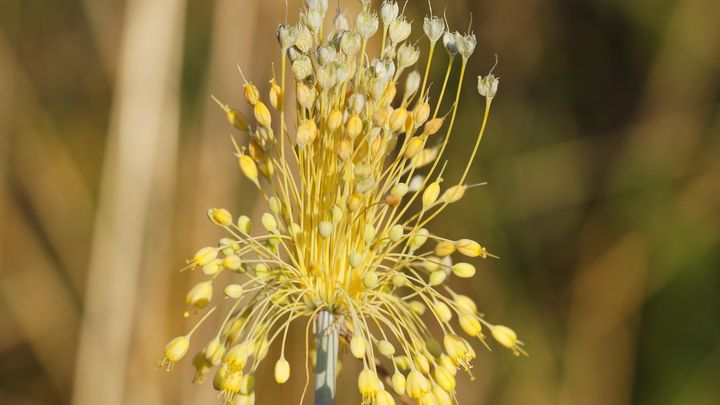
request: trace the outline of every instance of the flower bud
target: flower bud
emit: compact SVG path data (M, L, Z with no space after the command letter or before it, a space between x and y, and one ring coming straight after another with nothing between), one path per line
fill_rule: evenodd
M306 119L298 126L296 133L296 141L299 147L303 148L314 141L317 136L317 127L313 119Z
M367 289L371 289L375 287L378 283L378 277L377 272L373 271L367 271L363 277L363 284Z
M505 326L497 325L492 328L492 335L498 343L507 348L512 349L516 346L517 342L517 336L515 332L511 329Z
M212 281L206 281L204 282L200 282L194 285L186 295L186 302L191 305L197 308L203 308L207 306L212 297L213 291L212 285Z
M261 218L261 222L263 226L268 232L273 233L277 230L277 222L275 218L272 214L268 213L264 213Z
M417 370L413 368L410 372L407 379L406 388L406 392L409 397L414 399L418 399L422 397L431 390L431 385L428 379L424 376Z
M476 271L475 267L472 264L460 262L462 263L457 263L453 266L452 270L455 275L462 278L470 278L475 275Z
M270 83L269 97L270 103L273 108L277 110L282 107L282 100L283 96L281 87L275 82L275 79L271 79L269 83Z
M412 237L409 239L408 244L411 250L415 251L424 245L428 238L429 232L426 228L422 228L413 233Z
M434 250L435 255L439 257L445 257L451 255L455 250L455 243L448 241L439 241L436 246Z
M394 132L396 132L403 128L406 121L407 115L407 111L404 107L400 107L392 111L390 115L389 122L390 129Z
M397 371L393 374L392 379L392 386L394 391L399 395L403 395L405 394L406 384L406 380L404 376L404 375Z
M193 257L192 262L194 265L203 266L211 262L217 257L218 253L218 249L211 247L204 247L197 251Z
M378 392L380 387L380 383L379 379L375 373L371 370L365 367L360 373L358 377L358 387L360 392L364 398L371 398L375 396Z
M251 231L252 226L251 225L251 221L249 217L245 215L241 215L238 219L237 222L237 226L240 230L242 232L248 235Z
M275 379L278 384L283 384L288 381L290 374L290 366L288 361L284 357L280 357L282 358L278 359L275 365L274 373Z
M465 333L472 337L481 335L482 326L478 319L473 315L465 313L464 314L460 314L458 320L461 327Z
M403 98L408 99L416 93L419 88L421 80L420 74L415 69L407 76L405 84L405 94Z
M356 334L351 338L350 345L351 352L355 358L361 359L365 356L366 348L366 342L365 338L361 335Z
M227 297L232 299L236 299L241 297L243 293L243 289L241 285L237 284L228 284L224 289L224 293Z
M404 231L402 226L398 224L392 226L388 232L388 238L393 242L398 242L403 236Z
M436 301L433 305L434 312L440 321L445 322L449 322L452 318L452 312L447 304L441 301Z
M395 351L393 344L386 340L382 340L377 343L378 350L383 356L390 357L394 355Z
M318 232L320 236L324 239L326 239L330 237L332 233L333 226L331 222L327 221L321 221L318 225Z
M176 363L180 361L186 355L189 348L190 341L188 336L180 336L173 339L165 346L164 351L165 358L172 363Z
M417 136L415 136L410 138L407 142L405 147L404 154L405 158L411 159L418 155L423 149L425 142L424 138Z
M458 201L464 196L466 189L467 191L467 186L463 185L456 185L451 187L446 190L442 197L443 202L449 203L453 203Z
M259 92L257 88L254 84L248 82L243 85L244 94L245 98L249 104L253 106L259 102L259 96L260 98Z
M221 226L227 226L232 224L233 220L232 216L229 211L225 209L220 209L212 208L208 210L208 218L215 224Z
M477 257L479 256L483 258L487 258L487 253L486 249L476 242L472 240L468 239L462 239L455 242L455 246L460 253L468 257Z
M416 314L416 315L421 316L425 313L427 308L426 307L422 302L417 300L413 300L408 303L410 310Z
M454 296L453 300L456 306L462 311L467 313L474 314L477 312L477 307L473 300L469 297L464 295L459 295Z
M454 376L442 367L436 367L434 371L434 380L444 391L448 392L452 392L456 386L456 382Z
M354 115L349 118L347 122L345 131L348 137L352 139L356 138L362 131L363 126L362 121L359 116Z
M254 375L250 374L245 374L242 378L239 389L240 393L244 395L248 395L254 391L255 385L255 379ZM257 357L262 357L261 355Z
M439 182L436 181L429 184L425 189L423 193L422 198L423 209L426 209L431 206L436 202L439 195L440 189Z
M342 124L343 116L341 111L337 109L333 109L328 115L327 122L327 127L330 131L334 131L339 128Z
M434 118L426 123L424 129L423 134L428 136L433 135L439 131L443 124L444 120L443 118Z
M445 280L447 276L447 272L440 270L436 270L438 271L433 271L430 275L429 280L429 284L432 286L436 286L442 284Z

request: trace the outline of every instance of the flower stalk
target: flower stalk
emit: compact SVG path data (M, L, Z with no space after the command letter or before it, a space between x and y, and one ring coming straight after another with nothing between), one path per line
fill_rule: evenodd
M316 372L315 405L333 405L335 402L336 390L336 369L339 345L339 330L336 324L336 316L328 311L321 311L318 315L317 321L316 338Z

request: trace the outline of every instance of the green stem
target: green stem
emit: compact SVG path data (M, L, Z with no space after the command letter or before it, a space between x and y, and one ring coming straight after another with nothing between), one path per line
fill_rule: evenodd
M335 316L327 311L323 311L318 314L316 341L317 343L315 405L332 405L335 403L336 388L335 380L339 338L338 328L334 324Z

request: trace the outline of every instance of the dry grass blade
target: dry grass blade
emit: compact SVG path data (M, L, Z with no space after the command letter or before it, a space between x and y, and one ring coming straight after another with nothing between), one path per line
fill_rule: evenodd
M177 90L179 79L180 30L184 7L184 1L136 0L128 3L119 64L110 135L107 146L99 209L97 215L88 281L84 318L81 333L74 397L74 404L125 404L124 394L139 272L144 267L143 258L148 221L148 210L153 198L153 186L158 182L156 161L167 146L162 141L174 140L179 116Z

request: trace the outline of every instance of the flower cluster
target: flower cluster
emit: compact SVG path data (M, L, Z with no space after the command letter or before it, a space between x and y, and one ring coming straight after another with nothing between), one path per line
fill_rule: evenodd
M306 0L297 25L281 25L276 32L282 53L280 78L272 77L267 102L253 83L244 81L244 96L253 112L254 120L216 99L246 144L233 140L241 172L256 187L268 207L257 225L244 215L234 218L226 209L209 209L209 219L228 233L217 245L200 249L188 263L187 269L200 269L207 278L193 287L186 295L189 316L214 304L190 332L174 339L166 346L162 365L169 368L187 354L193 332L224 301L230 306L216 335L193 357L197 383L214 371L213 384L226 400L238 404L255 403L254 375L273 343L280 342L280 358L275 360L275 380L282 384L290 379L290 365L284 356L288 329L295 320L304 319L308 328L322 310L331 313L353 356L363 363L357 382L364 403L393 404L397 394L421 404L451 404L455 398L455 376L459 367L469 371L476 352L462 334L486 344L484 331L516 354L525 352L512 329L487 322L470 297L457 293L445 283L451 276L466 279L475 276L477 266L469 259L495 257L474 239L450 239L434 234L427 227L447 206L460 200L471 186L465 183L483 133L499 80L492 75L479 77L478 90L486 101L482 122L464 171L458 180L444 180L443 155L452 133L467 63L476 45L475 35L448 31L445 20L431 14L421 24L430 50L422 73L414 69L421 54L411 37L411 25L394 0L385 0L376 13L367 0L362 0L362 11L352 20L338 10L331 24L325 24L329 0ZM446 74L432 105L429 94L428 74L438 42L449 55ZM375 34L381 35L381 49L377 58L366 54L368 43ZM450 77L459 77L454 97L445 95ZM296 103L285 106L287 90L294 91ZM220 287L222 276L231 282Z

